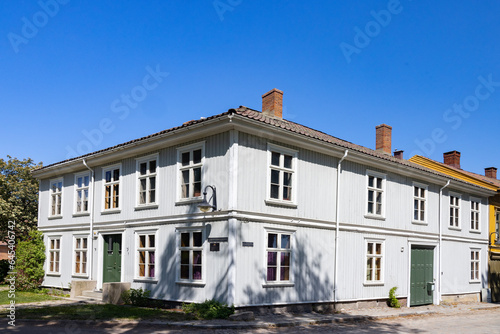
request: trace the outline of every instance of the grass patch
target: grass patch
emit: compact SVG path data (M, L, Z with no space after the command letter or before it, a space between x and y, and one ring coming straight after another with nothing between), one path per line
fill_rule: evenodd
M44 301L58 299L58 298L45 294L41 293L31 292L19 291L15 291L15 300L16 304L25 303L39 302ZM10 304L9 292L8 290L0 291L0 305Z
M19 309L16 314L16 319L66 320L104 320L121 319L144 320L186 321L187 320L194 320L193 316L188 314L157 309L152 309L127 306L121 306L109 304L86 304L82 305L70 305L46 307L27 309ZM1 310L0 317L4 317L8 312Z

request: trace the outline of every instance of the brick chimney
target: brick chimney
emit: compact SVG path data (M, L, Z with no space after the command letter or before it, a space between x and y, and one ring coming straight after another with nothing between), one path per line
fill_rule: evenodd
M388 125L384 124L383 124L376 126L376 150L391 155L392 149L391 151L392 133L392 127Z
M444 164L445 164L452 167L459 168L460 170L460 161L461 153L457 151L451 151L443 154L444 160Z
M496 179L497 179L497 168L493 167L488 167L490 168L485 168L485 176L489 178Z
M283 91L282 91L275 88L262 95L262 112L267 116L282 119L283 99Z
M394 152L394 156L395 158L403 160L403 155L404 151L402 150L395 150Z

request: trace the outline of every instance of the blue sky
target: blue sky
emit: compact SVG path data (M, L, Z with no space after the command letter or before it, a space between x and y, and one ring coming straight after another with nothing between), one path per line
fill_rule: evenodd
M284 118L370 148L375 147L375 126L384 123L393 126L393 148L404 149L406 158L418 153L442 162L442 152L454 150L462 151L462 168L482 174L485 167L500 167L498 132L500 115L500 2L495 0L475 1L271 1L229 0L185 1L106 1L42 0L38 1L1 1L0 6L0 111L1 115L0 156L30 157L45 164L61 161L71 156L101 149L243 105L260 110L262 94L273 88L284 90Z

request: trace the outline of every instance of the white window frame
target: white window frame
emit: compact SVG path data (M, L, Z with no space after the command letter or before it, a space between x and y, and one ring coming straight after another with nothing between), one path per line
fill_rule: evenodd
M73 244L72 267L72 276L83 277L88 277L89 259L89 249L88 251L89 243L89 239L90 239L89 235L73 235ZM84 267L82 265L84 261L80 261L80 273L76 272L77 257L77 253L80 253L80 259L82 259L82 254L85 253L85 259L86 259ZM87 247L83 247L83 239L87 239ZM78 243L77 240L80 239L80 248L77 247Z
M48 236L47 240L48 244L47 251L47 275L52 275L59 276L61 273L61 252L62 238L59 234L58 236ZM59 248L52 248L52 243L55 246L59 245ZM57 254L54 257L54 262L52 259L52 254ZM56 270L56 265L55 267L56 261L58 264L58 270ZM53 270L50 269L53 264L54 265ZM57 261L55 260L57 256Z
M470 232L480 233L481 231L481 199L472 197L470 199L470 207L469 226ZM473 204L477 204L477 209L473 206L476 206ZM472 226L475 224L477 226Z
M295 230L270 228L266 227L264 229L264 238L265 242L263 248L264 252L263 259L263 276L264 278L263 287L274 287L278 286L283 287L290 287L294 286L295 254L294 255L295 247ZM281 270L281 259L280 252L290 252L289 265L289 280L280 280ZM276 280L268 280L267 274L268 274L268 252L277 252L276 273ZM277 248L270 248L268 242L269 234L277 234ZM281 248L281 235L288 235L290 238L289 242L290 244L290 248Z
M428 207L427 201L428 195L428 185L423 184L415 182L413 182L412 189L413 196L412 209L412 222L416 224L420 224L427 225ZM415 204L416 200L418 204L418 217L419 219L415 219ZM424 220L420 219L420 212L422 211L422 203L425 205L423 210L424 214ZM418 188L418 197L415 193L415 188ZM424 197L421 196L421 190L424 190Z
M363 265L364 263L364 285L384 285L385 273L385 239L379 239L367 238L365 239L363 259L364 258ZM376 269L376 259L380 257L380 279L378 280L375 279L376 275L375 273ZM371 266L372 274L372 279L370 280L367 279L368 271L367 263L370 258L372 262ZM375 254L376 250L376 244L381 244L381 255ZM372 249L372 253L368 253L369 248L369 244L373 244Z
M461 218L462 198L461 194L450 192L448 198L449 196L448 205L448 229L457 230L461 230ZM451 204L451 198L455 198L458 199L458 205L455 203ZM450 221L453 217L453 225L450 224ZM451 213L451 209L454 209L453 214L454 212L453 216ZM455 218L457 218L457 222L455 224ZM458 209L458 214L456 213L456 209ZM458 215L457 217L455 216Z
M159 191L158 187L160 183L159 182L159 154L154 154L145 157L141 157L136 159L136 209L145 208L158 207L159 199L158 200ZM140 202L141 194L141 180L146 178L146 202L141 204ZM151 189L149 179L153 177L155 178L155 187L154 191L155 195L155 200L147 202L147 199L149 199ZM155 160L156 164L156 168L154 173L151 173L150 168L150 162ZM147 164L146 174L141 176L141 172L140 168L143 163Z
M159 260L158 253L158 241L157 230L143 230L134 232L136 233L135 242L135 276L134 280L158 281L158 261ZM140 254L141 250L145 252L145 261L144 276L140 276ZM150 268L150 252L154 252L154 276L149 276ZM144 235L146 243L145 247L140 247L140 238ZM154 236L154 246L151 248L149 236Z
M63 215L63 210L64 208L63 203L64 195L63 197L64 187L64 181L62 177L60 178L50 180L49 197L49 218L61 218ZM52 208L54 205L54 201L56 198L56 202L58 197L60 201L60 211L61 212L57 213L57 201L55 205L56 212L53 214ZM59 182L61 187L59 191L53 192L53 185L55 184L59 184Z
M366 186L365 191L366 197L364 205L365 205L365 217L370 218L381 219L385 219L386 209L386 190L387 176L386 174L370 170L366 170ZM376 201L377 193L381 193L381 213L379 214L376 213ZM373 205L373 213L369 212L369 197L370 191L374 191ZM381 188L374 186L370 186L370 177L374 177L374 185L377 179L381 179Z
M477 248L470 248L470 254L469 261L470 265L469 276L469 282L472 283L480 283L481 281L481 249Z
M74 202L73 215L77 216L78 215L89 215L90 211L91 197L92 196L91 192L91 188L90 186L92 181L91 177L90 172L83 172L85 173L81 173L75 174L74 185L74 190L75 188L74 195ZM83 208L81 211L78 211L78 194L81 190L84 194L86 189L87 193L87 210L83 212ZM85 186L84 183L85 177L88 177L89 182L88 186ZM78 187L78 179L82 177L82 187ZM83 207L83 200L82 202L82 209Z
M205 286L206 283L207 271L206 259L207 247L205 228L201 227L192 227L188 228L176 228L176 252L175 256L176 260L176 272L177 284L183 284L197 286ZM193 260L193 251L201 251L201 279L193 279L193 269L194 265ZM189 251L189 279L181 278L181 257L182 251ZM186 247L181 247L181 239L182 233L190 233L190 244ZM201 232L201 246L197 247L193 246L193 233L197 232Z
M203 197L203 192L205 181L205 141L196 143L180 147L177 148L177 192L177 203L190 202L197 201L201 201ZM194 196L194 187L192 186L194 179L194 168L201 168L201 175L200 196ZM182 173L187 170L189 171L189 193L187 197L182 197L182 188L183 182ZM201 162L196 164L193 163L193 151L199 150L201 148ZM186 166L182 166L182 154L190 151L190 163Z
M123 194L124 191L122 183L122 163L113 165L103 167L102 174L102 213L112 213L121 211ZM111 190L111 197L110 208L106 208L106 186L109 185L113 186L118 184L118 207L112 207L113 201L113 187ZM119 176L118 181L114 180L109 183L106 183L106 172L111 171L112 175L115 169L119 169Z
M266 203L284 206L297 207L298 181L297 183L298 165L298 151L296 150L280 146L272 143L268 143L267 148L267 166L266 199ZM278 198L271 198L271 190L272 170L276 170L279 171ZM284 179L284 173L291 173L291 200L283 199ZM292 163L292 168L284 168L284 158L285 154L292 157L291 165ZM279 162L279 166L272 165L272 155L273 151L280 154Z

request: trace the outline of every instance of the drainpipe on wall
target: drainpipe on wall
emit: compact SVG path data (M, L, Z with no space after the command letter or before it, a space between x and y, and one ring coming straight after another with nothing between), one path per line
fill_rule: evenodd
M91 173L91 184L92 182L91 191L92 193L89 207L90 211L90 238L89 243L90 255L88 259L89 273L89 280L93 279L93 244L93 233L94 211L94 193L95 187L94 170L89 167L86 162L85 159L81 159L84 165Z
M445 188L449 186L451 181L449 180L448 180L445 186L444 186L440 189L439 196L439 211L438 209L439 215L438 219L439 231L439 253L438 274L438 306L441 302L442 282L442 226L442 193Z
M339 233L340 221L339 223L340 215L339 205L340 199L340 182L341 164L348 154L348 150L346 149L343 157L339 160L337 168L337 172L336 207L336 225L335 248L334 272L334 303L337 303L337 291L338 269L338 261L339 239Z

